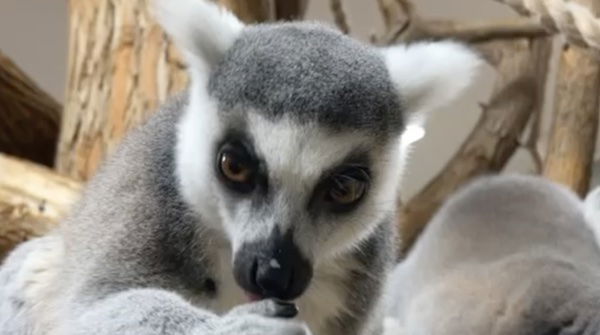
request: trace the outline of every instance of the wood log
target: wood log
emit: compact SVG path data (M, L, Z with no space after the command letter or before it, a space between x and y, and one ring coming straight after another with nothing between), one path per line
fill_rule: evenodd
M62 106L54 99L40 88L13 62L0 51L0 152L28 159L47 166L53 166L56 151Z
M600 86L600 64L591 51L575 46L569 46L561 53L555 97L555 108L548 146L542 175L569 187L582 196L587 193L591 176L591 172L598 128L598 109Z
M67 214L70 207L78 198L81 188L80 184L68 178L59 175L46 167L23 160L0 154L0 260L16 245L30 238L44 234L56 226L57 222Z
M489 103L484 106L481 117L472 131L460 148L438 175L429 182L427 186L400 208L399 220L401 257L408 251L435 212L440 207L447 197L472 178L489 173L501 171L519 146L522 134L533 112L541 106L548 65L551 42L549 38L536 38L534 39L517 39L513 41L503 41L491 42L498 55L496 55L498 77Z

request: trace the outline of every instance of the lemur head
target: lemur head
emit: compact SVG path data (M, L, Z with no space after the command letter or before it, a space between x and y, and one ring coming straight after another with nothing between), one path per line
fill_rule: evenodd
M479 61L471 51L454 42L427 43L379 48L365 45L332 29L313 23L284 23L244 25L231 14L211 3L199 0L157 0L157 13L163 25L186 55L191 77L190 102L179 125L177 154L177 171L183 197L207 222L224 232L232 246L234 275L240 286L255 297L273 297L289 300L299 297L309 285L314 267L360 244L377 226L394 217L403 150L402 135L406 126L425 111L445 104L466 87Z

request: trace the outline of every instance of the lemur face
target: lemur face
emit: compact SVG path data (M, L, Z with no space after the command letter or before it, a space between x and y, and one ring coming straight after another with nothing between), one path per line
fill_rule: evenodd
M219 198L219 209L223 224L232 242L234 253L234 271L239 283L248 291L261 296L274 296L281 299L293 299L303 292L311 279L312 267L355 245L383 220L392 218L396 201L396 182L399 174L397 144L388 140L378 141L367 135L351 131L335 132L316 124L301 125L284 119L275 121L267 120L258 113L245 114L248 121L245 131L230 130L225 132L222 141L217 142L214 153L215 161L213 187Z
M196 0L159 0L159 12L164 26L186 52L192 77L189 107L180 121L177 145L177 171L183 196L207 223L224 232L231 243L234 275L241 287L254 297L273 297L291 301L302 294L310 284L313 268L343 252L356 247L384 220L393 219L402 157L401 136L407 122L414 119L415 112L447 101L463 88L469 80L456 80L458 75L468 78L478 61L471 52L456 43L425 44L384 49L370 47L323 26L304 23L286 23L245 27L229 14L210 3ZM440 65L440 58L448 61L450 69Z

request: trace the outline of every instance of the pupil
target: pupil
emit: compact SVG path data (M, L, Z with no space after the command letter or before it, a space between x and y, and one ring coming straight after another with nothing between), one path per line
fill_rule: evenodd
M234 174L236 175L241 173L242 171L242 167L239 163L230 160L229 167L230 171Z

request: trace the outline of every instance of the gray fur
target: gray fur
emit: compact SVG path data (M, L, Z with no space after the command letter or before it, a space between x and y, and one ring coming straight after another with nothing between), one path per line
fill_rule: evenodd
M220 280L214 270L214 254L226 245L223 235L204 226L201 219L188 208L179 196L173 172L173 150L176 122L187 99L182 96L169 103L145 125L133 133L102 168L86 189L84 196L60 231L68 247L64 263L59 265L60 280L52 285L59 285L62 293L53 304L66 312L61 317L62 327L67 327L67 334L219 334L220 329L202 326L231 322L227 328L236 334L252 334L269 330L281 334L297 334L299 326L269 319L256 319L256 330L251 316L229 321L193 306L210 306L213 298L219 294ZM359 328L381 286L382 277L372 277L370 273L382 273L394 257L392 224L387 220L372 238L367 239L362 247L350 255L360 261L360 271L348 270L347 293L348 313L331 319L328 326L329 334L350 334ZM0 321L16 329L5 334L28 334L26 324L32 321L19 308L22 304L18 289L6 285L0 295ZM11 282L30 249L34 248L39 240L24 243L7 261L0 273L0 280ZM216 291L212 291L209 281L215 282ZM280 323L288 332L276 328Z
M388 316L397 319L405 334L415 335L460 334L506 334L523 335L546 334L600 334L600 252L584 219L581 202L570 190L537 177L516 176L485 177L473 183L451 197L435 216L407 258L394 272L391 281Z
M382 315L377 312L384 278L394 259L394 221L401 162L401 133L405 125L403 103L413 101L411 112L446 103L465 87L478 62L473 53L457 43L427 43L408 48L400 46L382 50L365 45L317 24L285 23L244 27L236 18L204 0L157 0L163 25L184 50L192 79L189 91L164 105L156 115L129 136L88 185L83 197L55 235L26 243L0 269L0 278L12 288L0 292L0 324L10 324L11 335L63 334L68 335L99 334L295 335L305 334L350 335L379 333ZM262 184L244 197L230 187L217 170L218 150L232 136L256 153ZM348 168L347 164L358 164L369 180L365 195L352 209L336 212L319 187L337 168ZM306 276L277 277L288 288L268 290L256 284L258 256L264 273L295 273L271 270L268 260L292 270L307 269ZM250 303L246 293L293 300L301 310L294 320L284 320L271 299ZM248 245L255 254L244 258ZM453 76L461 76L460 85L454 85ZM46 266L38 261L48 258Z
M21 266L29 253L39 245L39 239L28 243L24 243L16 248L5 261L1 269L0 274L0 334L23 334L27 333L29 320L24 312L26 305L26 300L22 283L17 279L21 272Z
M223 110L230 110L240 105L256 109L273 119L288 115L301 122L318 122L335 129L357 129L380 133L398 133L402 129L403 123L399 97L389 78L382 56L374 50L340 33L317 24L297 23L284 26L273 24L256 25L246 29L225 55L210 77L209 89L222 105Z

